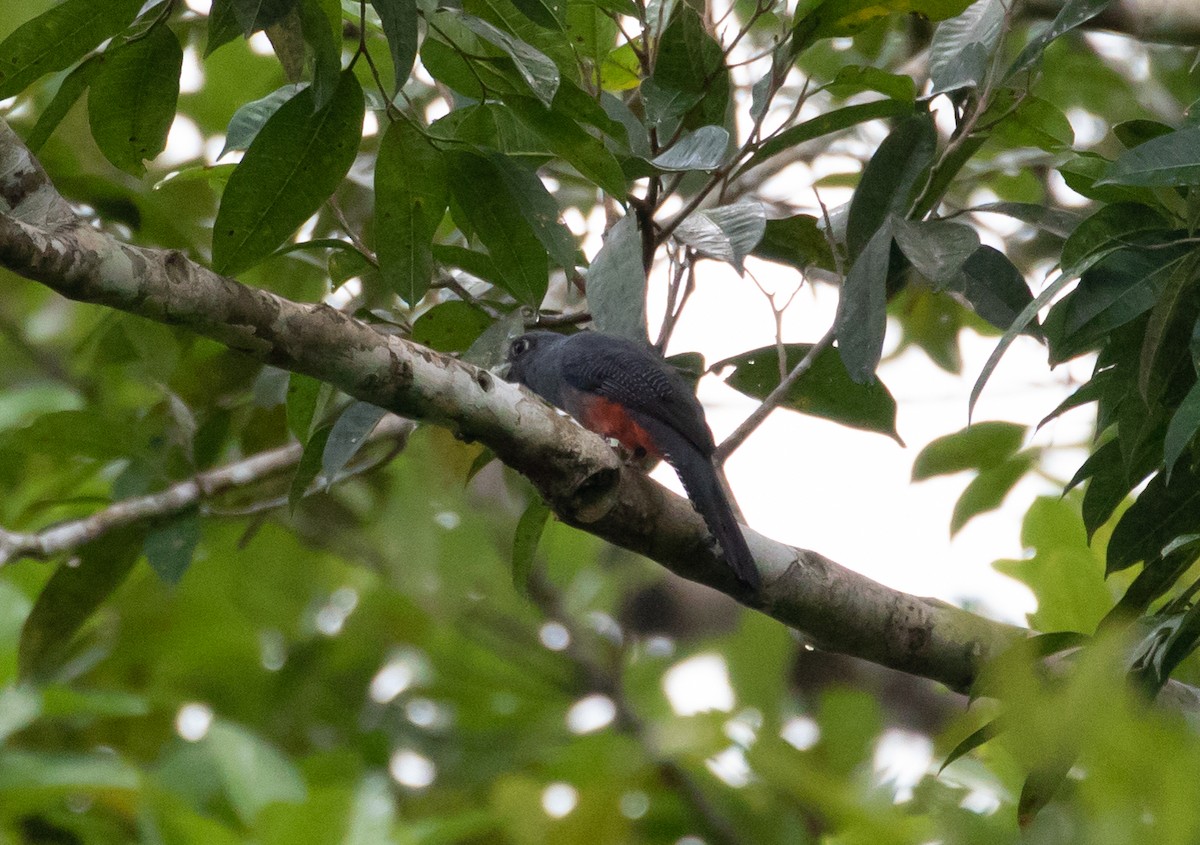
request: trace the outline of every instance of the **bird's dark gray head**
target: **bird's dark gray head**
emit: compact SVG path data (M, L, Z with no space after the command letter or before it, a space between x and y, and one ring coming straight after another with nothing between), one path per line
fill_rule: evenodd
M509 366L506 379L511 382L523 384L553 404L559 404L561 385L559 370L561 363L561 351L558 347L567 340L566 336L547 331L541 330L527 333L516 338L510 343L507 360Z

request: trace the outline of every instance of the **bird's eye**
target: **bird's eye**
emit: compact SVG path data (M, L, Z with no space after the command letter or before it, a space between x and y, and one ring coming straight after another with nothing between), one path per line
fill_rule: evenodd
M513 341L510 348L510 354L514 357L522 355L530 349L531 343L529 339L522 337Z

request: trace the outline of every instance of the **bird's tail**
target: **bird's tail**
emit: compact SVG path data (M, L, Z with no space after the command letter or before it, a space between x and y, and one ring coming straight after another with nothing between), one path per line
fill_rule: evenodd
M720 481L712 459L704 455L678 433L672 430L665 432L654 432L656 441L673 447L666 450L664 457L677 473L690 499L720 546L724 559L739 580L756 591L761 584L761 577Z

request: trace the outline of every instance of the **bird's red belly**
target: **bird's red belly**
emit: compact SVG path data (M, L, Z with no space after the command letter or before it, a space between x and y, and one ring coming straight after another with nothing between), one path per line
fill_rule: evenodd
M614 438L626 449L633 453L643 453L662 458L662 454L649 433L633 419L626 409L617 402L598 396L585 396L579 403L578 413L573 414L585 427L607 438Z

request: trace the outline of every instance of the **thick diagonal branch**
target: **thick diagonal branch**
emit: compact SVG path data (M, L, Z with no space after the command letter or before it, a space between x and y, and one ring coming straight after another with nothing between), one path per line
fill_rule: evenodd
M712 549L703 522L688 502L620 463L609 446L539 400L477 368L390 335L326 306L296 303L211 272L178 252L131 247L77 219L16 135L0 121L0 264L77 301L108 306L157 321L182 326L268 363L329 382L350 395L407 417L424 419L485 443L506 463L531 478L562 520L648 557L687 578L722 591L799 630L820 646L967 690L983 662L1026 633L939 602L891 590L810 551L793 548L748 531L748 540L765 581L761 594L749 597Z

